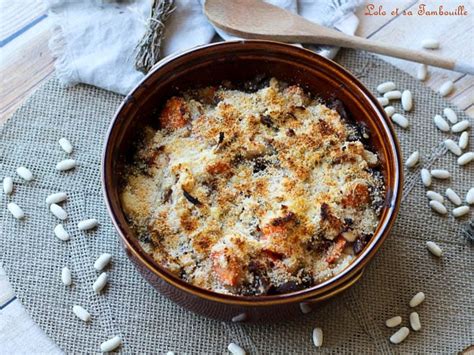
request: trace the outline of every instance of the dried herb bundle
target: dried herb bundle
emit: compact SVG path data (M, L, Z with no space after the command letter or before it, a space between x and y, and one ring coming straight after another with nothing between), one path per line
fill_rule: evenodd
M148 21L148 29L137 47L138 51L137 52L135 65L136 69L146 74L161 58L162 45L162 41L164 38L164 30L166 21L174 10L175 0L153 0L151 16Z

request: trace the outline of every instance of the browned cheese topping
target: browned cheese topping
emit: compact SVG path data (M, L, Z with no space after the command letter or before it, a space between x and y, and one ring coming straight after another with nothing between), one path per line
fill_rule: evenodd
M284 293L306 288L328 279L346 268L372 236L377 226L384 195L383 175L378 169L378 156L367 147L368 132L364 127L347 121L338 102L330 108L307 94L299 86L289 86L272 78L259 88L244 91L222 86L191 91L168 99L158 118L161 128L156 131L148 129L129 172L121 197L123 207L143 246L159 264L191 284L217 292L241 295L260 295Z

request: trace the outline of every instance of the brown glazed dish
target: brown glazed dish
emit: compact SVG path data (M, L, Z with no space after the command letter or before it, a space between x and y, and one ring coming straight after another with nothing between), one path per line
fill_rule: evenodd
M293 46L275 42L250 40L218 43L200 47L161 61L125 99L118 110L107 134L102 163L102 176L105 199L111 217L127 255L133 262L144 278L160 292L182 306L204 316L226 320L267 321L287 318L293 315L301 314L300 303L314 304L338 294L352 285L361 277L364 267L372 258L388 235L398 213L403 183L400 151L393 127L375 97L351 74L337 64L310 51ZM140 246L124 214L119 197L124 175L124 167L135 152L135 145L144 126L157 127L157 114L167 99L187 89L219 84L223 81L240 82L254 79L259 75L273 77L291 84L297 84L314 95L326 100L337 98L344 104L346 110L354 120L364 122L371 132L372 145L380 157L386 186L385 203L376 232L364 249L351 264L341 273L322 283L306 289L286 294L261 296L241 296L221 294L196 287L178 278L156 263Z

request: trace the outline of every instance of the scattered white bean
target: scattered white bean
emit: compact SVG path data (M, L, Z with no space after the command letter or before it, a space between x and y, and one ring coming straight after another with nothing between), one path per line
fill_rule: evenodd
M236 355L245 355L246 353L244 349L238 345L234 343L230 343L228 346L228 349L231 354Z
M67 214L65 210L60 206L54 203L50 205L50 210L54 216L61 220L65 220L67 218Z
M452 210L452 215L456 218L462 217L462 216L466 215L469 211L469 206L461 206Z
M402 327L390 337L390 342L392 342L394 344L398 344L404 341L409 334L409 329L406 327Z
M472 188L467 192L466 197L466 202L469 204L474 204L474 188Z
M313 342L316 347L321 347L323 343L323 332L321 328L318 327L313 329L312 338L313 338Z
M447 209L446 208L443 204L438 201L434 200L431 200L429 203L430 207L435 211L440 214L444 215L447 213Z
M397 100L401 98L402 97L402 93L401 92L397 90L393 90L393 91L386 92L383 96L389 100Z
M471 125L471 124L468 120L464 120L457 123L451 127L451 131L454 133L459 133L464 131L468 129Z
M439 89L439 93L444 97L448 95L452 92L454 88L454 82L449 80L442 84Z
M82 307L78 305L74 305L73 307L73 311L76 316L80 319L85 322L87 322L90 320L91 316L89 312L85 309Z
M422 292L418 292L418 293L414 295L412 299L410 300L409 304L412 308L417 306L421 304L425 299L425 294Z
M426 169L422 169L420 172L421 176L421 179L424 185L424 186L429 187L431 184L432 180L430 172Z
M66 171L75 168L76 165L76 161L73 159L66 159L57 163L56 168L59 171Z
M447 188L445 193L449 200L454 204L458 206L461 205L462 201L458 194L452 189L451 188Z
M300 309L303 314L307 314L311 312L312 310L312 309L309 304L305 302L301 302L299 305Z
M437 201L441 203L445 202L444 201L444 199L442 195L434 191L429 190L426 194L428 198L428 199Z
M417 70L416 77L418 80L422 81L426 80L428 72L428 68L426 64L421 64L418 68Z
M105 286L106 286L108 279L108 275L104 272L99 275L99 276L96 280L93 285L93 288L96 293L100 293Z
M54 229L54 232L57 238L63 241L66 241L70 239L70 237L69 235L62 224L58 224Z
M451 176L449 171L442 169L432 169L431 172L432 177L439 179L447 179Z
M385 321L386 326L391 328L400 325L402 321L402 317L400 316L396 316L389 319Z
M474 160L474 152L467 152L460 156L457 161L459 165L465 165L469 163Z
M64 285L68 286L71 285L72 281L72 278L70 269L67 267L62 268L61 279Z
M409 156L405 163L406 167L411 168L415 166L419 161L420 155L418 151L415 151Z
M409 126L409 121L403 115L396 113L391 116L392 121L394 122L401 127L405 129Z
M442 250L435 242L429 241L427 242L426 243L427 249L434 255L438 257L440 257L442 254Z
M237 322L242 322L246 320L247 320L247 314L245 313L241 313L237 315L232 318L232 322L236 323Z
M16 169L17 174L26 181L30 181L33 180L33 175L31 171L28 168L21 166Z
M393 90L397 87L396 86L394 82L393 82L390 81L379 84L376 88L378 92L382 94Z
M59 144L64 151L69 154L72 153L73 149L73 147L69 140L63 137L64 138L60 138L58 142L59 142Z
M6 195L8 195L12 194L13 190L13 181L11 177L4 177L3 182L3 190Z
M447 107L443 110L444 114L449 121L453 124L456 124L458 120L457 115L452 109Z
M390 117L395 113L395 108L392 106L388 106L384 108L385 113Z
M463 131L459 139L459 144L458 144L461 149L465 149L467 148L469 139L469 135L467 131Z
M49 195L46 199L46 204L49 205L55 203L53 204L57 204L67 199L67 194L63 192L58 192L60 193L56 193Z
M94 264L94 268L99 271L100 271L106 267L111 260L112 259L112 255L108 253L102 253L95 262Z
M413 97L411 91L407 90L402 91L401 102L404 111L411 111L411 110L413 106Z
M421 324L419 316L420 315L416 312L412 312L409 317L410 321L411 328L415 331L419 331L421 328Z
M422 40L421 44L423 48L428 49L438 49L440 44L438 40L432 38L428 38L423 40Z
M444 132L448 132L450 129L449 124L439 115L435 115L434 119L433 120L435 124L438 129Z
M11 214L17 219L22 219L26 216L25 215L23 211L16 203L12 202L7 205L8 210L12 213Z
M94 218L85 220L79 222L77 226L79 230L83 231L88 230L95 228L98 225L98 221L95 219Z
M104 342L100 345L100 348L102 352L110 352L119 347L122 343L120 336L114 336L114 337Z
M378 102L383 106L384 106L388 105L389 101L387 98L383 97L377 97Z
M454 154L458 156L462 155L462 151L460 147L454 141L450 139L446 139L444 142L445 145L448 150Z

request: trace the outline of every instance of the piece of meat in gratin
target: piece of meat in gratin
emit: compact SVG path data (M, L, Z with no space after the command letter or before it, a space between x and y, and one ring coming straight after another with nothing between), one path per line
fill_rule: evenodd
M289 86L272 78L259 88L238 90L227 85L191 91L169 99L158 117L160 129L156 131L148 128L128 173L121 197L123 207L143 246L159 264L191 284L217 292L241 295L263 295L285 293L309 287L328 279L346 268L372 236L377 226L384 199L384 184L377 155L368 146L369 133L363 126L349 122L340 103L336 101L327 105L305 93L300 86Z

